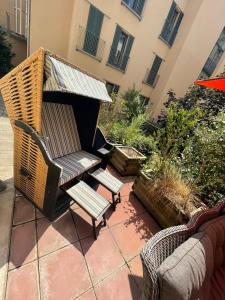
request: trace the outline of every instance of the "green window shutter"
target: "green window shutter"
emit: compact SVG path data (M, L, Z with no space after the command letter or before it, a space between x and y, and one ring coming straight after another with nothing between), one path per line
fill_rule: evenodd
M117 25L114 36L113 41L111 48L109 57L108 62L113 65L114 63L115 58L116 50L119 40L121 32L122 31L120 26L118 25Z
M95 56L97 52L98 44L102 26L104 14L102 12L92 5L91 4L89 11L89 13L87 25L85 38L83 50Z
M147 83L148 83L153 86L159 69L162 62L162 59L157 55L156 55L150 71L147 79Z
M130 53L133 43L134 39L133 36L130 35L128 39L127 45L125 51L125 53L124 53L121 65L121 69L124 70L126 69L127 64L129 57Z
M172 46L176 37L178 30L184 15L183 12L180 12L178 18L178 19L175 26L172 34L169 41L169 44Z
M138 15L141 16L142 15L143 7L144 9L145 0L138 0L137 5L135 10Z
M167 17L164 24L162 31L160 35L165 41L169 42L169 38L171 34L172 28L172 24L171 24L174 13L176 9L176 4L177 3L173 2L170 9Z

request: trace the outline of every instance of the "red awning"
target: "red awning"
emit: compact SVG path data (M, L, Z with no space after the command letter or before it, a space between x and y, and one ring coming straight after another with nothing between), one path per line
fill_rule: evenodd
M215 78L207 80L199 80L195 81L195 84L202 86L203 86L216 89L225 91L225 77L221 77L223 78Z

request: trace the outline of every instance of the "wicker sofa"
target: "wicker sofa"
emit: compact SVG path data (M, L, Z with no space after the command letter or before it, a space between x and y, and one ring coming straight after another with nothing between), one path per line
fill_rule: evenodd
M142 300L146 299L150 300L178 300L197 299L204 300L225 299L225 200L218 207L204 211L193 217L187 225L182 225L169 228L161 231L148 241L141 253L141 257L143 265L143 281Z

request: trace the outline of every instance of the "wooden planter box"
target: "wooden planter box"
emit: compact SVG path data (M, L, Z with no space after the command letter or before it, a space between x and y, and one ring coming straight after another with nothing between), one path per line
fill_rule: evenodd
M187 223L192 215L202 208L197 208L193 206L193 210L190 215L186 213L181 209L175 206L174 202L170 201L167 197L161 195L158 199L152 195L152 181L142 172L140 172L135 180L133 187L133 191L146 208L163 228L174 226Z
M133 175L137 175L138 172L140 168L141 164L141 163L147 158L135 149L131 147L125 146L116 146L112 154L111 161L114 167L118 170L120 174L126 176Z

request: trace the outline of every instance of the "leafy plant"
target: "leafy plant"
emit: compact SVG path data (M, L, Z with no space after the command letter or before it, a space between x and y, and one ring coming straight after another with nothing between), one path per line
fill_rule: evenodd
M154 138L151 136L145 136L142 131L141 127L144 122L146 122L146 118L147 118L145 114L141 115L140 115L132 120L131 124L127 125L125 121L123 122L121 121L114 124L110 131L108 135L108 139L112 142L115 143L119 143L130 146L135 148L142 153L146 155L150 155L153 151L156 151L156 144Z
M0 26L0 78L9 72L13 66L11 62L12 58L13 58L14 54L12 51L12 45L9 43L8 38L7 32Z
M203 123L195 130L194 135L190 140L188 144L183 151L181 159L178 159L177 162L181 167L183 175L187 177L192 177L195 185L199 187L201 195L209 205L213 205L225 195L225 119L225 113L221 111L217 116L211 117L209 121Z
M205 118L213 115L217 115L221 110L225 108L225 93L219 90L208 88L196 85L192 85L187 91L183 97L177 97L174 91L170 90L168 93L168 98L164 105L167 110L172 104L176 103L178 107L188 110L198 107L204 112ZM163 109L158 119L158 123L164 126L167 116L167 112ZM224 77L225 76L224 72L218 76Z
M137 117L142 114L144 114L146 108L141 97L140 92L140 91L135 89L135 87L131 88L129 88L123 95L122 93L122 98L124 103L123 112L123 118L129 122L131 122L133 118Z
M173 157L180 156L184 148L189 144L189 140L193 133L197 125L204 115L200 108L194 108L190 110L178 107L177 103L173 103L168 109L164 127L158 130L155 135L159 150L161 154L165 159Z

